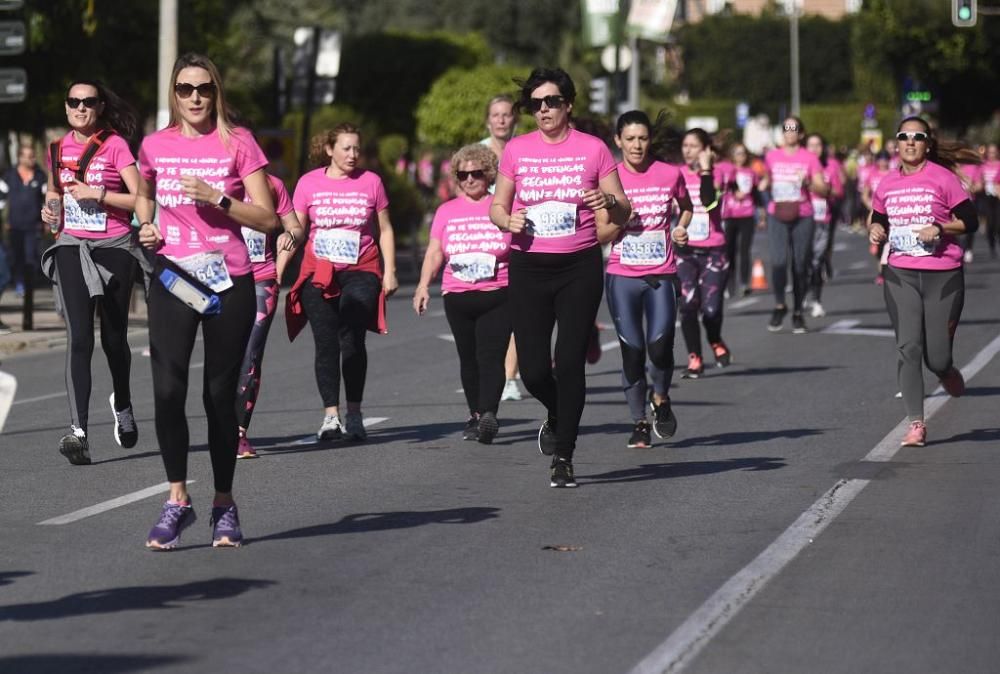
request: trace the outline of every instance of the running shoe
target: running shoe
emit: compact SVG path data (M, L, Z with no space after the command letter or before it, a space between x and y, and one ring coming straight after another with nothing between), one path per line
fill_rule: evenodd
M475 414L471 414L467 421L463 431L463 441L474 441L478 439L478 433L479 417Z
M550 486L556 488L574 488L578 486L574 476L572 461L561 457L554 457L551 465L550 474Z
M963 255L963 259L964 263L972 263L974 260L974 255L972 249L967 249Z
M803 317L801 313L795 312L792 317L793 334L806 334L808 330Z
M814 318L820 318L825 317L826 313L822 305L818 300L812 304L810 315Z
M922 421L912 421L908 430L901 443L901 447L921 447L925 446L926 438L926 424Z
M476 439L482 444L491 444L498 432L499 426L495 413L488 411L482 414L479 418L478 425L478 435Z
M326 415L320 428L316 435L319 441L340 440L343 436L343 432L340 420L337 415Z
M72 465L91 465L91 459L89 453L89 444L84 431L76 426L71 426L71 432L61 438L59 445L59 450L61 454L67 458Z
M250 442L246 436L245 432L240 432L239 437L237 451L237 459L249 459L258 458L258 455Z
M724 342L721 341L710 345L715 357L717 367L722 368L727 367L731 362L732 358L731 353L727 346Z
M602 355L602 351L600 339L600 329L596 323L592 326L586 354L586 362L590 364L596 364L600 359Z
M110 396L109 401L114 417L114 429L113 433L116 443L123 448L132 448L137 444L138 434L132 406L130 405L123 410L117 411L114 400L114 393L112 392Z
M669 439L676 433L677 427L677 420L672 410L669 397L665 398L663 402L657 405L651 394L649 403L653 418L653 423L652 427L655 434L662 439Z
M752 288L748 287L743 287L742 291L741 292L741 296L744 298L749 297L753 292Z
M768 330L772 332L779 332L782 328L783 321L787 313L787 307L776 307L773 311L768 326Z
M649 448L652 446L651 439L650 424L644 419L636 422L634 429L627 443L627 448Z
M519 388L515 379L508 379L504 387L501 397L501 401L518 401L522 400L523 396Z
M181 532L195 522L197 518L190 500L185 504L168 501L163 505L158 521L151 530L146 543L146 547L155 550L170 550L176 548L179 542Z
M688 379L697 379L704 373L704 368L702 359L698 354L691 353L689 355L688 366L681 378Z
M874 281L875 285L879 286L883 286L884 284L884 276L880 273L875 277Z
M940 380L940 382L945 391L952 397L961 397L965 392L965 382L962 374L956 367L951 367Z
M367 432L364 425L362 413L347 413L344 429L344 436L347 440L354 441L367 441Z
M555 453L556 433L556 427L555 422L551 419L547 419L540 428L538 435L538 446L540 453L547 456L551 456Z
M243 538L240 525L237 507L234 503L227 506L213 506L211 516L213 547L241 547Z

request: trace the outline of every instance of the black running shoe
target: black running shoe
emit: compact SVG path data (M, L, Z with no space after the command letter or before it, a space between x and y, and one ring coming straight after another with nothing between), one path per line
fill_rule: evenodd
M651 447L651 441L650 424L644 419L636 422L634 429L628 441L627 448L647 448Z
M552 456L555 452L556 435L555 424L551 419L547 419L542 425L539 431L538 438L538 447L541 454L548 456Z
M469 418L466 423L463 433L463 441L474 441L478 439L479 433L478 427L479 423L479 419L477 415L473 414Z
M551 465L550 478L550 486L556 488L574 488L578 486L574 476L573 466L571 461L567 459L559 457L555 457Z
M499 426L496 416L493 412L487 411L482 414L479 418L478 425L478 433L477 440L482 444L491 444L498 432Z
M62 455L65 456L72 465L91 465L91 459L89 453L89 446L84 430L71 425L71 433L62 437L59 444L59 450Z
M783 321L787 313L787 307L776 307L773 311L768 326L768 330L772 332L777 332L781 330Z
M802 313L794 313L792 317L793 334L804 334L808 333L808 329L806 325Z
M653 418L653 423L652 428L657 437L664 439L669 439L676 433L677 427L677 420L672 410L669 398L666 398L661 404L657 405L654 401L651 394L649 403Z

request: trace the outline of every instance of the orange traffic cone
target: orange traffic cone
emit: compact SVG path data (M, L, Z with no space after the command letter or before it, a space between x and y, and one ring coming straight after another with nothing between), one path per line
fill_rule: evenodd
M751 277L751 289L754 291L766 291L768 287L766 276L765 268L762 260L758 258L754 260Z

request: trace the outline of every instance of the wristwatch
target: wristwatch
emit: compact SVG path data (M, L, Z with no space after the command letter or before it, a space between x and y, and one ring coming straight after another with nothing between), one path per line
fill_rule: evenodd
M232 203L230 199L223 193L220 197L216 204L222 211L228 212L230 208Z

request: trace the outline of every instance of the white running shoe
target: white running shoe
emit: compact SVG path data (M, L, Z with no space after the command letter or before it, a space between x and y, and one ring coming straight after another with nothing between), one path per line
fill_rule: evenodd
M504 387L501 398L502 401L519 401L523 399L523 396L519 388L515 379L508 379Z
M316 435L319 441L338 440L343 437L343 431L339 417L335 415L326 415L320 428Z
M823 307L820 302L816 301L812 303L810 314L812 318L820 318L825 317L826 313Z
M353 441L365 441L367 438L367 433L363 421L363 417L361 413L347 413L344 426L344 435L345 439Z
M964 253L963 258L964 263L972 263L974 259L973 251L971 249L967 249Z

